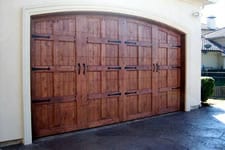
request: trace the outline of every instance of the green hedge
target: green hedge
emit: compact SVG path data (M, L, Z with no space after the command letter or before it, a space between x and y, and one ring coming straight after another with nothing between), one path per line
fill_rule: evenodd
M207 101L209 97L213 95L214 88L215 86L215 82L214 78L210 77L201 77L201 101L203 102Z

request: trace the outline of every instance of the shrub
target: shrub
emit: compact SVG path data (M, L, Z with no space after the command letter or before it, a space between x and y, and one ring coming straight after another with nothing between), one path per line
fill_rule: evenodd
M214 88L215 86L215 82L214 78L210 77L201 77L201 100L202 102L206 102L207 101L209 97L213 95Z

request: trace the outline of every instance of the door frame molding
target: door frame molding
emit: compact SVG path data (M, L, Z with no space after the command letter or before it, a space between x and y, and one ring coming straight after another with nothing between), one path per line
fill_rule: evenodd
M23 142L25 145L32 144L32 135L31 112L31 81L30 76L31 72L30 67L30 44L31 16L35 15L39 15L51 13L70 12L102 12L115 13L123 15L129 15L148 19L167 24L170 26L175 28L187 34L189 29L177 23L162 17L162 16L154 14L137 9L134 10L132 9L119 6L112 6L101 4L101 5L91 2L90 3L78 2L67 3L63 2L59 3L60 2L47 3L47 5L45 1L45 4L28 6L23 8L22 17L22 74L22 88L23 94L22 92L23 112ZM190 108L186 106L187 102L185 100L185 109L187 112ZM187 92L185 89L185 93Z

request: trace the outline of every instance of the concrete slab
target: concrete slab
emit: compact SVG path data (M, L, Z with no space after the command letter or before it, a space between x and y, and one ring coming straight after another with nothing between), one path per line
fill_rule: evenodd
M222 121L216 116L225 114L225 107L217 107L212 106L208 107L204 107L190 112L181 112L160 116L148 118L136 121L103 127L87 130L48 137L35 140L33 144L28 146L20 145L11 146L3 148L3 150L74 150L152 150L171 150L183 150L187 149L196 150L209 150L218 149L225 150L225 122Z

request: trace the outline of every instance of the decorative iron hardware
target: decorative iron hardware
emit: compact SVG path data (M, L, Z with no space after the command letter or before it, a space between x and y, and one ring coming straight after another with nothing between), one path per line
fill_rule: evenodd
M121 70L121 67L119 66L111 66L109 67L108 68L108 69L119 70Z
M174 87L171 89L180 89L180 87Z
M45 38L49 39L51 37L48 35L38 35L32 34L32 38Z
M121 92L115 92L117 93L112 93L106 95L108 96L120 96L121 94Z
M136 94L138 93L135 91L131 91L133 92L125 92L125 95Z
M126 66L125 69L136 70L138 68L135 66Z
M125 44L132 45L136 45L138 43L130 41L125 41Z
M122 42L119 40L108 40L109 43L115 43L120 44Z
M182 68L179 66L173 66L170 68Z
M50 70L50 67L45 68L37 67L32 67L32 71L45 70Z
M181 48L181 45L175 45L171 47L177 48Z
M48 99L44 99L42 100L32 100L32 103L37 103L50 102L52 100Z
M81 66L80 63L78 63L78 76L80 73Z

